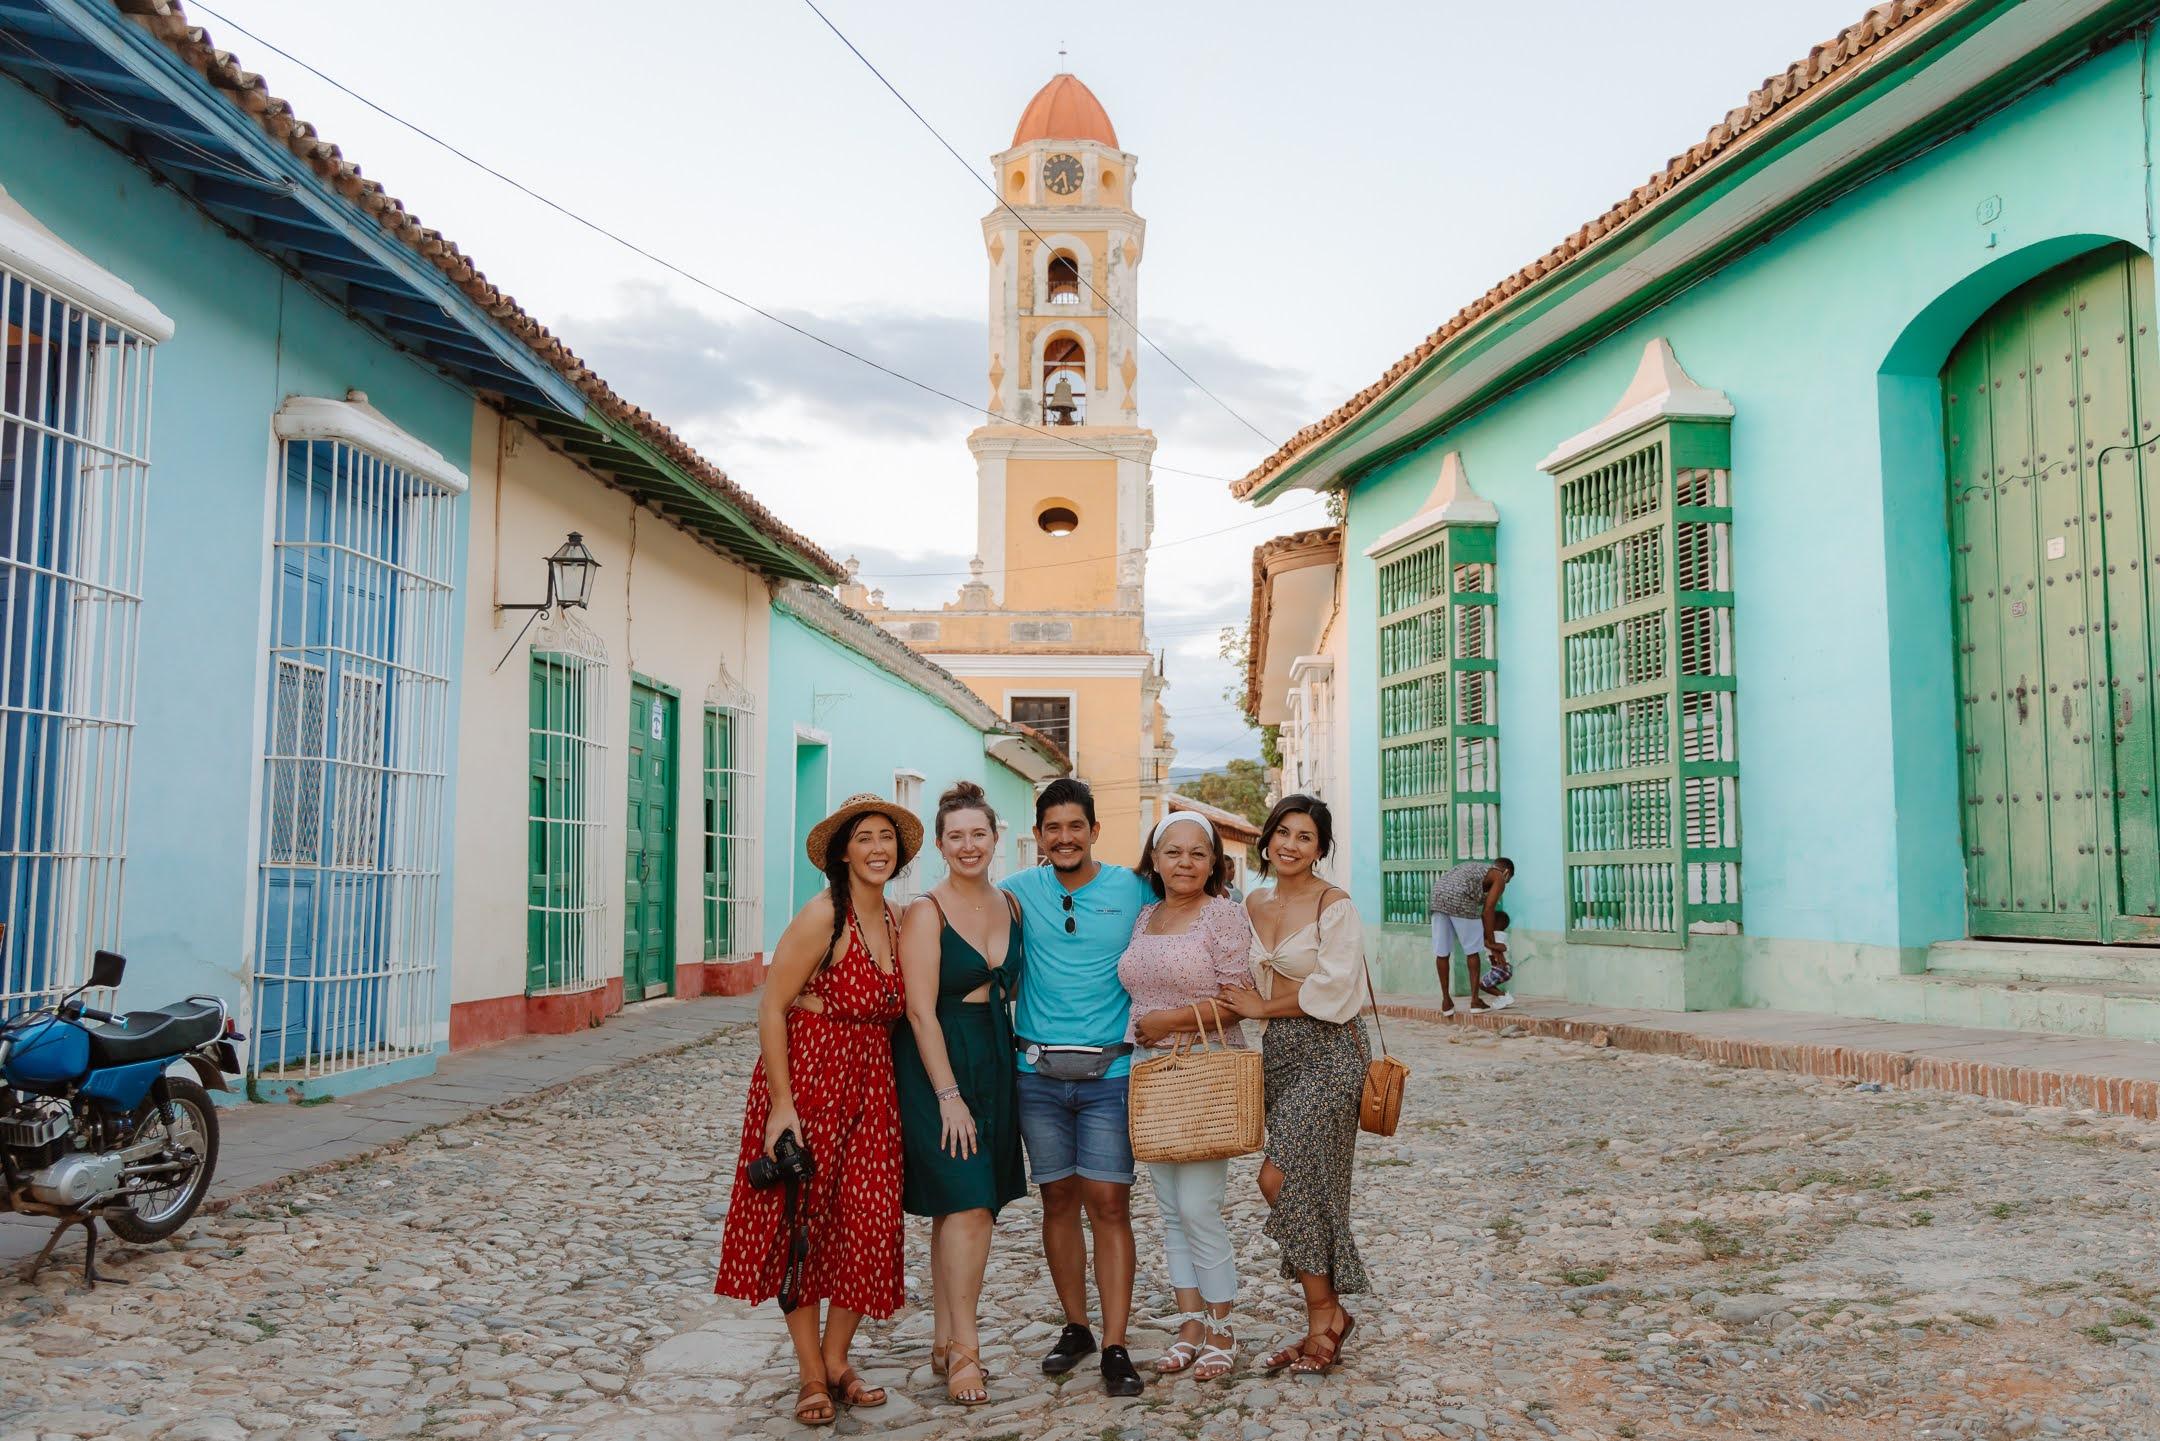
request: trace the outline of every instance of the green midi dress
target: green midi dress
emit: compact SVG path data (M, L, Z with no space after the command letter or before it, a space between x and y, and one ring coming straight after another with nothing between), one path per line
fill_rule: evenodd
M1009 1006L1022 977L1025 956L1020 922L1012 919L1005 959L997 968L946 923L941 910L940 963L937 1013L952 1074L977 1126L977 1150L961 1159L942 1148L940 1109L911 1028L904 1020L896 1029L893 1044L903 1146L903 1207L907 1213L931 1217L980 1208L995 1213L1027 1192L1017 1113L1017 1084ZM972 1002L961 999L987 983L991 989L987 1000Z

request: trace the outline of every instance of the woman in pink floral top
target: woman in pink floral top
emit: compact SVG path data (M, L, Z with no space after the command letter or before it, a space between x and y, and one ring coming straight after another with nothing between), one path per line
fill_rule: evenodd
M1241 1022L1216 1000L1224 990L1250 988L1251 929L1243 908L1227 897L1229 863L1209 822L1192 812L1174 812L1156 827L1138 870L1160 899L1142 909L1119 967L1119 978L1130 997L1135 1045L1167 1049L1181 1035L1203 1030L1241 1048L1247 1045ZM1202 1381L1228 1374L1235 1362L1236 1337L1229 1318L1237 1287L1234 1251L1223 1216L1229 1162L1148 1163L1163 1218L1167 1262L1181 1312L1177 1337L1155 1366L1164 1375L1189 1369Z

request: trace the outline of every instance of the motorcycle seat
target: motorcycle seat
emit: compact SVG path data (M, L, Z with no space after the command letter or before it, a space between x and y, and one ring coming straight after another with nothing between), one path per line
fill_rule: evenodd
M122 1065L179 1056L218 1036L222 1029L220 1008L214 1001L180 1001L159 1009L128 1012L118 1024L86 1023L93 1065Z

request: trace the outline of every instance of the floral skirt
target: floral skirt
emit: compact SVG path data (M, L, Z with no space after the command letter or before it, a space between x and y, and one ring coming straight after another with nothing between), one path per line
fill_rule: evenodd
M1364 1081L1371 1054L1359 1022L1335 1024L1304 1016L1269 1020L1263 1044L1267 1142L1266 1155L1285 1178L1264 1230L1281 1248L1281 1276L1326 1275L1338 1293L1365 1292L1369 1283L1350 1228L1351 1186Z

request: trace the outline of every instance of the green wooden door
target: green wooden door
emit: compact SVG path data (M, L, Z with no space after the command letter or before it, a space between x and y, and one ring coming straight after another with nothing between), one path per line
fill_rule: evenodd
M1968 909L1972 934L2103 941L2160 939L2160 854L2156 854L2153 637L2160 562L2160 485L2145 480L2160 435L2138 393L2155 373L2151 266L2124 247L2112 247L2046 273L1999 302L1960 342L1944 372Z
M633 683L628 762L624 960L625 999L630 1002L671 992L673 979L674 883L674 797L672 761L676 730L675 698L648 685Z

